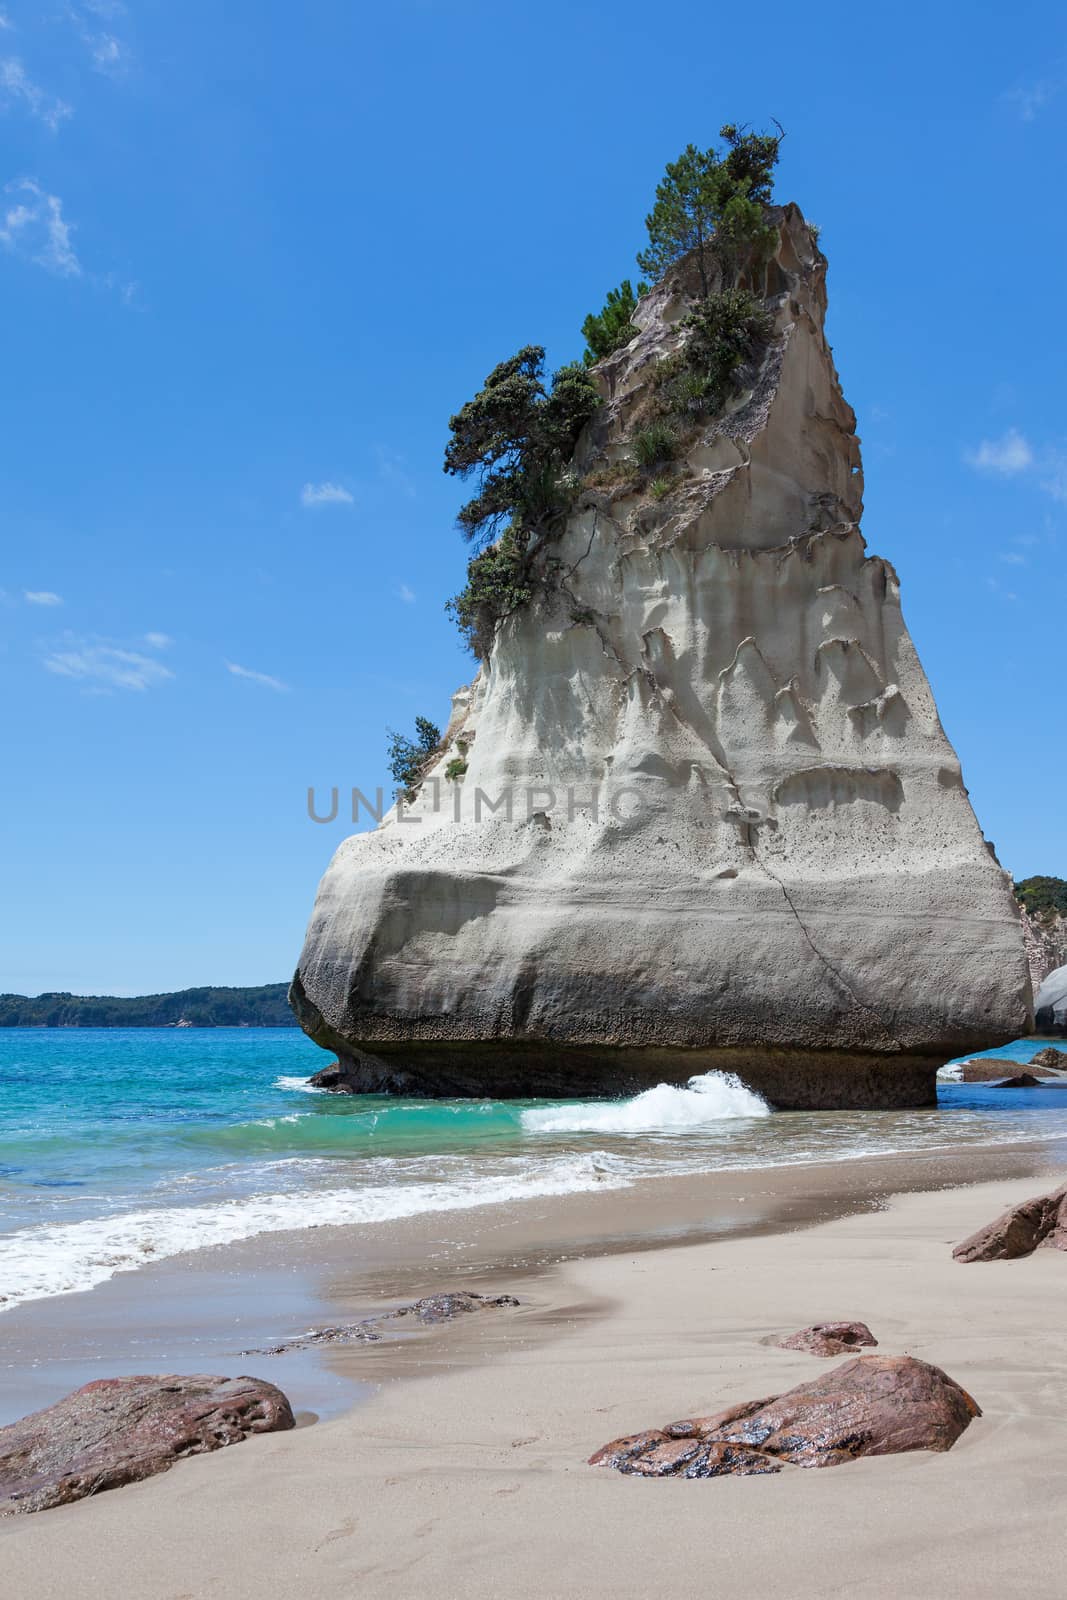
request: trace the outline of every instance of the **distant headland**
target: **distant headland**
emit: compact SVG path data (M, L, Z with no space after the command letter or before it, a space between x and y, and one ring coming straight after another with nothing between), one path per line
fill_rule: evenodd
M287 984L278 983L251 987L199 987L175 992L135 997L79 996L63 992L52 992L33 997L0 993L0 1027L230 1027L235 1026L292 1027L297 1024L286 1000Z

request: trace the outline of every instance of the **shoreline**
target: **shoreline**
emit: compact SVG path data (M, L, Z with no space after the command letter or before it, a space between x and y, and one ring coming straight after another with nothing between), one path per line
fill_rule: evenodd
M401 1375L432 1374L506 1346L515 1325L526 1338L554 1328L553 1276L563 1264L793 1232L882 1207L895 1195L965 1187L990 1180L1032 1177L1067 1159L1067 1141L1047 1138L1025 1142L852 1156L840 1160L730 1168L711 1173L653 1178L632 1184L419 1215L375 1224L328 1225L268 1234L179 1254L113 1277L84 1291L23 1302L0 1315L0 1425L47 1405L94 1377L155 1370L240 1372L252 1367L284 1390L303 1420L332 1419L369 1399L375 1385ZM434 1293L459 1287L491 1294L518 1293L521 1312L470 1318L426 1332L390 1333L378 1344L331 1344L266 1355L254 1353L317 1327L352 1324Z
M80 1588L122 1593L135 1571L138 1600L302 1594L313 1600L385 1595L490 1597L645 1596L663 1586L751 1585L756 1559L772 1581L785 1559L791 1595L862 1594L866 1597L1059 1597L1067 1542L1059 1512L1065 1480L1058 1445L1067 1417L1061 1307L1067 1262L1054 1250L1018 1261L964 1266L951 1260L951 1244L1013 1202L1062 1182L1065 1154L999 1150L969 1174L955 1161L877 1159L859 1181L831 1166L812 1184L812 1168L774 1172L795 1182L739 1189L733 1205L755 1211L698 1238L669 1195L640 1241L625 1242L626 1216L590 1250L591 1219L574 1232L558 1201L541 1218L510 1219L494 1240L440 1239L421 1271L460 1275L468 1288L491 1259L526 1271L518 1313L479 1313L428 1338L349 1350L375 1371L375 1390L334 1420L181 1462L168 1474L58 1510L0 1523L12 1590L57 1598ZM950 1452L870 1459L823 1471L708 1482L644 1482L585 1465L590 1452L621 1433L785 1388L835 1366L765 1342L809 1322L841 1316L868 1321L884 1354L909 1353L942 1367L975 1396L984 1412ZM333 1282L333 1308L374 1288L364 1266ZM252 1363L252 1370L285 1388L284 1357Z

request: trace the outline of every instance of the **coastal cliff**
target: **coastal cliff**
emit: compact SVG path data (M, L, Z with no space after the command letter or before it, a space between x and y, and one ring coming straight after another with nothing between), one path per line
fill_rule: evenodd
M408 802L339 847L321 883L289 999L310 1037L339 1056L334 1087L438 1095L590 1094L631 1090L717 1068L734 1071L779 1107L932 1104L936 1069L948 1056L998 1045L1030 1028L1032 996L1020 920L1009 881L984 840L902 616L895 570L864 547L860 448L824 333L826 259L797 207L767 207L774 252L747 286L761 301L766 330L719 409L677 424L663 465L648 467L657 389L665 372L684 371L701 292L692 258L683 259L638 303L631 342L591 368L603 401L580 436L571 468L578 487L562 527L533 551L538 583L496 625L475 682L457 694L447 733Z

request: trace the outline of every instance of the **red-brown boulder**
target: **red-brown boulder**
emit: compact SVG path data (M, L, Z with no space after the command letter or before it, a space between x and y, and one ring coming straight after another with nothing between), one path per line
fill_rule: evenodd
M49 1509L168 1470L178 1459L240 1442L252 1434L293 1428L295 1422L288 1400L277 1387L252 1377L188 1376L134 1376L97 1380L86 1385L51 1406L0 1429L0 1516Z
M1025 1256L1042 1247L1067 1250L1067 1184L1050 1195L1040 1196L1012 1207L954 1248L953 1258L964 1263L983 1261L1014 1259Z
M624 1473L648 1476L708 1477L775 1472L786 1463L806 1468L840 1465L861 1457L918 1450L947 1451L980 1411L974 1400L940 1369L911 1357L868 1355L856 1358L810 1382L769 1400L749 1402L709 1416L688 1419L614 1441L591 1456L589 1464L611 1466Z
M834 1357L851 1353L864 1346L876 1347L878 1343L865 1323L843 1321L815 1324L775 1341L780 1348L803 1351L822 1357Z

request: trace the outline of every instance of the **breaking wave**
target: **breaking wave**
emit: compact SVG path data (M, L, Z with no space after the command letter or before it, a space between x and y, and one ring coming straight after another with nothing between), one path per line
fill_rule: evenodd
M661 1083L629 1100L604 1103L580 1103L544 1108L532 1108L522 1111L521 1122L525 1131L561 1133L578 1132L615 1133L640 1133L683 1129L733 1119L771 1116L769 1105L733 1074L713 1071L692 1077L684 1088Z

